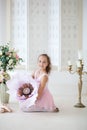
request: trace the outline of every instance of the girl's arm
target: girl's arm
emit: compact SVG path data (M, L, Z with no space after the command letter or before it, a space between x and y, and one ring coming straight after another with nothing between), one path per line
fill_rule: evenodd
M48 80L48 77L46 75L42 77L44 78L41 79L41 81L38 91L38 95L37 99L40 99L42 95L42 93L45 87Z

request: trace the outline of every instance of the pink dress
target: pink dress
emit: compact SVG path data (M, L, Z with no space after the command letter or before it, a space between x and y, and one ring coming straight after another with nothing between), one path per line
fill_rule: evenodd
M21 107L22 110L27 112L30 111L49 111L47 112L52 111L54 111L56 108L56 106L55 106L53 98L48 88L48 81L43 91L42 95L40 99L36 100L35 104L31 106L28 108L27 109L27 105L21 103L20 107ZM39 77L34 79L36 80L36 81L40 83L41 78L46 75L47 77L48 75L44 73L45 74L43 74Z

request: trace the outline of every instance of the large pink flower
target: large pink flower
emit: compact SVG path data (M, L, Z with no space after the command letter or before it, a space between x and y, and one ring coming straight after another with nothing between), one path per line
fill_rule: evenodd
M28 107L32 105L34 105L34 104L36 100L38 95L38 91L39 83L34 79L26 72L21 72L23 73L18 73L14 75L11 79L7 81L7 87L9 88L8 93L19 101L19 103L24 103L25 105L28 101Z

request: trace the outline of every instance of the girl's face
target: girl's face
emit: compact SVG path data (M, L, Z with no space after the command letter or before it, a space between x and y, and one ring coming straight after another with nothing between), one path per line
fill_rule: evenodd
M38 65L40 69L45 70L46 70L46 68L48 65L47 57L45 56L40 56L38 60Z

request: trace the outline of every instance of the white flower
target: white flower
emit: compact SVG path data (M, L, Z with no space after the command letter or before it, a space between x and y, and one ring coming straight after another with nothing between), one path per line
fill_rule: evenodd
M2 55L2 51L0 51L0 55Z
M9 47L9 52L13 52L14 50L14 48Z
M1 73L0 76L0 82L3 82L4 77Z
M10 59L9 61L9 65L11 65L13 63L13 59Z
M4 83L2 82L6 83L5 82L10 79L10 77L8 73L6 72L0 71L0 83Z

